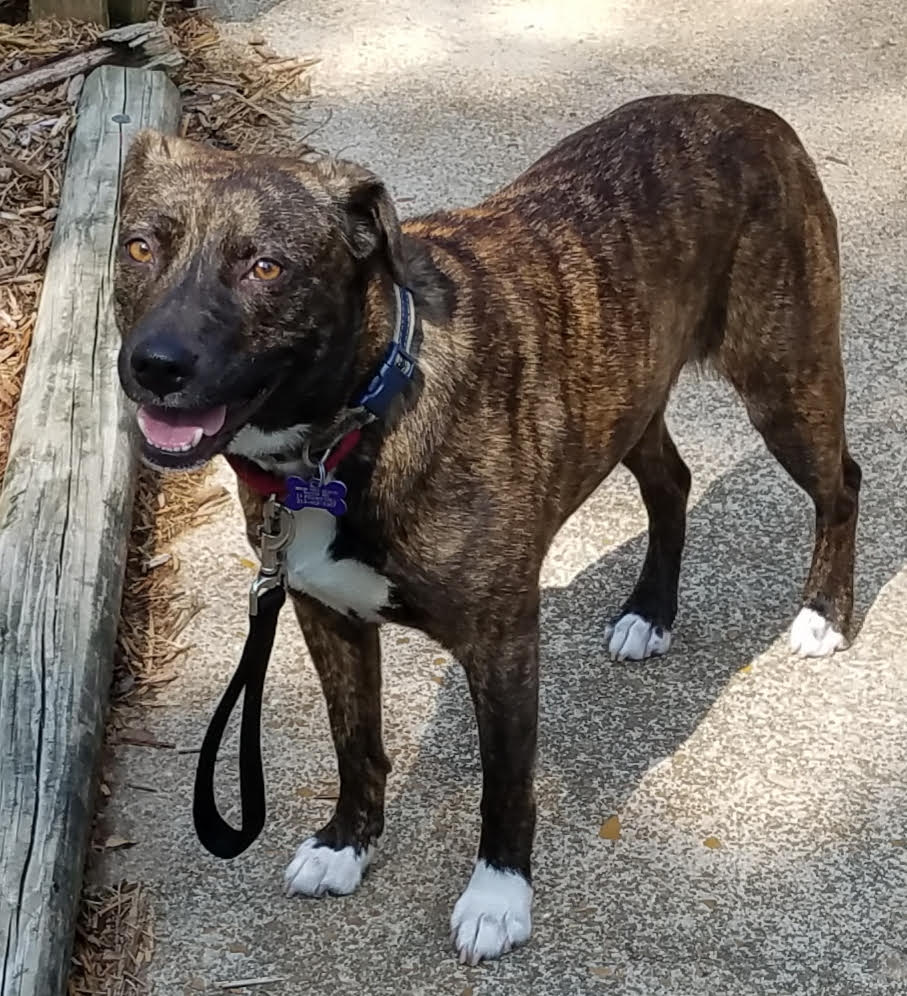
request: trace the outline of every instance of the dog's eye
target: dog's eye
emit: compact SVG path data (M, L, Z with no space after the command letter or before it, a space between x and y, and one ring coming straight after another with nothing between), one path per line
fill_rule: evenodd
M283 272L283 267L278 263L270 259L264 258L256 261L251 270L251 274L255 279L263 281L271 281L277 278Z
M148 243L144 239L136 238L128 241L125 247L130 258L139 263L146 264L151 262L153 258L153 253Z

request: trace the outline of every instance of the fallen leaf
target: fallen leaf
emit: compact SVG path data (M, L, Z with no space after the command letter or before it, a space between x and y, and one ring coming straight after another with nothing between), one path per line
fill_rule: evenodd
M104 841L103 848L106 850L114 850L127 848L135 845L138 842L118 835L111 835Z
M339 790L337 786L326 785L319 788L314 788L307 786L303 786L297 789L297 795L303 799L336 800L339 798Z
M590 972L593 976L605 978L613 976L615 973L615 969L611 966L601 966L597 967L590 968Z
M240 557L239 560L241 566L253 571L258 569L258 564L250 558L246 557Z
M462 990L461 996L473 996L474 992L474 987L470 985L466 987Z
M704 899L700 901L711 910L714 910L718 905L716 900L712 899Z
M432 675L430 680L439 685L444 685L444 680L443 676L436 675Z
M195 991L205 991L207 988L207 983L202 977L194 976L187 982L188 989Z
M893 839L891 842L892 846L904 848L907 847L907 839Z
M621 835L621 825L618 815L613 815L604 821L599 831L599 837L606 840L616 841L620 839Z
M249 947L243 943L235 940L228 945L228 951L232 953L236 953L249 954Z
M135 728L125 728L119 732L117 739L119 743L132 745L171 749L175 746L173 743L160 740L154 735L145 729Z
M752 671L752 664L748 664L738 669L738 673L747 674Z
M444 657L436 657L433 663L437 666L444 666L448 663Z
M704 846L711 849L717 849L722 846L720 841L717 837L713 836L708 836L703 842Z

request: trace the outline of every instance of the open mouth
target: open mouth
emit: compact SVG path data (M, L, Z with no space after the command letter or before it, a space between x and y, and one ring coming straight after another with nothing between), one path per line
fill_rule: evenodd
M208 409L186 410L153 406L140 406L137 413L137 420L143 439L143 455L146 461L156 468L189 470L202 465L222 450L255 409L259 398L236 406L218 405Z

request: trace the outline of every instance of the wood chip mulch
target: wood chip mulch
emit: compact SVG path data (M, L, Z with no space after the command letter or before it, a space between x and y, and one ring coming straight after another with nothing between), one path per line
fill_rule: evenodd
M69 984L69 996L136 996L147 991L144 975L153 953L154 944L152 911L147 891L141 884L124 882L107 888L86 888L83 892L80 916L76 930L76 942L72 973Z

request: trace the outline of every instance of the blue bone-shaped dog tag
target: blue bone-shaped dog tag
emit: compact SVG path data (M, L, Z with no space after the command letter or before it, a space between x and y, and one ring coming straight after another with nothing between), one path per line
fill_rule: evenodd
M345 484L337 480L322 483L316 480L306 480L299 477L291 476L286 479L287 496L283 503L286 508L296 511L305 508L319 508L327 511L336 517L346 513L347 507L345 500L347 493L347 488Z

